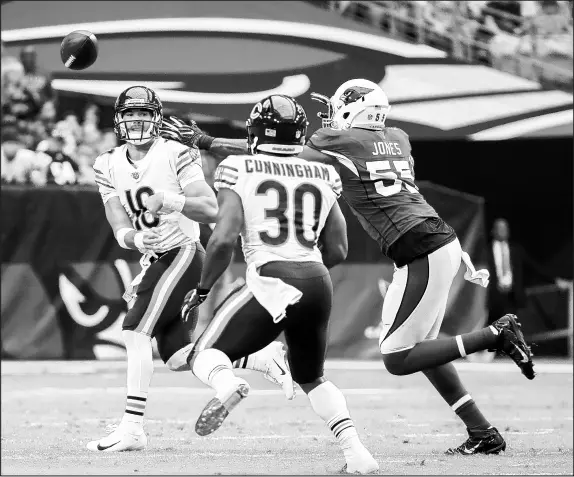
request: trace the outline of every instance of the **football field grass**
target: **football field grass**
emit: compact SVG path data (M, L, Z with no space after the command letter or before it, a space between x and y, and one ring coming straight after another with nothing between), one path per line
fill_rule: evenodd
M240 373L251 383L251 394L229 417L220 430L207 437L200 437L194 433L195 420L213 393L189 373L172 373L160 361L156 363L146 414L149 445L145 451L125 453L92 453L85 448L88 441L104 436L106 425L119 422L125 405L125 364L117 362L2 362L2 396L1 459L2 475L38 474L157 475L191 474L212 475L223 474L274 475L329 474L338 473L344 461L335 439L312 410L306 396L299 390L294 401L286 401L280 390L256 373ZM506 361L480 365L457 363L463 381L487 417L500 431L507 441L507 451L497 456L445 456L444 449L461 443L467 438L464 426L421 374L402 377L392 376L377 363L345 363L329 361L325 375L344 391L353 418L363 441L379 462L381 474L404 475L444 474L499 475L573 475L573 385L572 364L539 364L535 381L527 381L515 367Z

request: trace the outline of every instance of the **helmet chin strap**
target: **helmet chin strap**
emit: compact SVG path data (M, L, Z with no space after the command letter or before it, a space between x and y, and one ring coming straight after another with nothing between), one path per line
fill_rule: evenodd
M130 131L125 124L123 126L125 134L124 140L129 143L133 145L139 146L140 145L144 145L148 143L155 138L152 134L153 126L154 128L154 124L152 121L145 131L138 132ZM148 137L141 137L145 134L148 134ZM137 138L133 138L130 136L138 136Z
M138 139L127 139L126 137L125 141L133 145L138 146L144 145L155 139L153 136L148 137L150 138Z

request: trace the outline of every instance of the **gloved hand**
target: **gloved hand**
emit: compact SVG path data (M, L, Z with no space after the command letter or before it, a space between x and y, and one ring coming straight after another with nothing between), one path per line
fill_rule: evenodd
M174 116L169 116L164 118L160 129L160 136L164 138L173 140L189 147L196 147L199 140L203 137L207 136L197 125L196 121L190 120L190 125L187 124L182 120Z
M181 311L181 317L184 322L187 322L190 315L192 311L196 309L199 305L205 301L208 295L209 291L204 289L196 288L187 293L184 299L183 305Z

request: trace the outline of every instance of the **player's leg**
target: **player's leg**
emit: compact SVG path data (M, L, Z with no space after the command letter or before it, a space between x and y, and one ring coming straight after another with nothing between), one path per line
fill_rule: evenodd
M324 365L327 343L328 322L332 303L332 286L330 276L325 268L318 264L327 274L304 280L286 279L285 281L303 291L303 296L300 302L290 307L285 326L285 336L289 351L289 361L294 379L308 396L313 409L333 433L343 451L346 462L346 471L350 473L369 473L378 470L378 465L370 453L361 442L347 406L345 397L335 385L324 377Z
M496 428L494 428L481 412L473 398L463 385L453 364L449 363L437 367L422 371L444 400L464 423L469 434L469 438L460 446L447 450L448 454L459 453L465 455L481 453L486 454L498 453L505 450L506 445L504 440ZM426 340L434 340L438 336L446 308L447 299L445 298L439 311L439 315Z
M182 293L186 294L189 286L197 285L201 272L200 270L196 277L192 276L187 279L179 280L184 288L173 292L179 297L170 302L170 310L172 321L156 333L157 346L161 358L169 369L173 371L191 371L189 362L193 360L196 352L196 344L193 340L193 335L199 315L199 309L193 310L189 319L184 323L180 318L180 298ZM233 362L233 367L251 370L260 371L266 379L281 387L288 399L293 399L295 394L294 385L285 357L285 352L282 342L275 341L258 351L240 358ZM227 299L215 310L218 311L224 303L230 303L244 285L240 285L228 295Z
M249 355L263 349L279 335L283 328L283 322L274 323L271 316L254 297L245 285L234 299L230 301L221 308L196 344L196 352L190 363L194 373L201 381L215 390L215 396L204 408L196 424L196 432L202 436L210 434L219 428L232 410L248 395L249 389L248 382L234 375L232 362L243 356Z
M90 450L104 450L108 452L143 449L148 442L143 429L143 425L149 387L153 373L153 360L151 340L157 330L166 325L160 319L166 316L164 310L171 297L173 291L182 277L190 268L194 260L203 260L203 250L197 250L195 245L178 248L164 254L147 269L137 289L137 293L134 303L128 311L124 320L122 335L127 349L127 394L125 411L120 424L116 430L106 437L88 444Z
M486 328L451 338L432 340L424 340L435 324L435 317L439 316L439 310L460 265L460 244L457 239L429 255L416 260L406 266L396 270L383 305L383 328L380 341L381 350L386 367L392 374L405 375L442 365L475 352L487 349L498 349L508 354L530 380L534 377L530 351L519 329L520 326L514 315L507 315Z

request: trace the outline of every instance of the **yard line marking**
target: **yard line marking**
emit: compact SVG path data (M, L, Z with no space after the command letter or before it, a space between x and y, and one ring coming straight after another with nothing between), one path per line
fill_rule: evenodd
M71 375L101 373L126 372L126 361L119 361L94 360L90 361L2 361L1 376L38 375L54 374ZM457 371L469 372L505 373L518 371L514 363L508 362L476 363L458 360L453 363ZM379 370L387 372L383 362L379 360L335 360L331 359L326 361L325 370L341 370L360 371ZM538 362L534 361L537 374L573 374L574 367L572 362L562 362L558 363ZM162 360L155 360L154 364L159 369L165 369Z
M65 419L54 417L47 417L45 421L28 423L31 426L43 426L64 427L69 425L96 424L106 425L111 424L119 424L118 418L99 418ZM492 421L522 422L573 421L573 416L542 416L538 418L532 417L519 418L515 417L511 418L499 417L493 417ZM168 418L164 419L146 419L146 424L151 425L159 424L188 425L195 424L197 418L183 419L177 419ZM387 419L382 421L389 424L399 423L410 427L428 427L437 423L444 423L445 419L432 419L422 423L410 423L405 419Z
M468 434L458 433L411 433L409 434L403 434L404 437L426 437L439 438L457 436L465 436ZM552 433L558 430L555 429L541 429L534 431L504 431L503 434L508 435L544 435ZM561 430L561 432L568 433L572 433L567 431Z
M2 401L13 399L25 398L33 396L37 397L52 396L68 396L89 395L98 393L111 394L126 394L126 387L111 387L101 388L91 387L79 389L48 387L37 388L24 391L2 391ZM167 393L174 394L194 395L203 396L210 396L214 395L214 390L205 388L165 387L158 387L150 390L150 395ZM386 395L394 393L411 393L412 391L408 389L386 388L367 388L363 389L351 388L349 389L340 389L345 395L364 395L368 396L379 395ZM261 389L252 389L249 394L252 396L284 396L283 390L278 389L263 390ZM301 390L295 397L300 399L306 396Z

